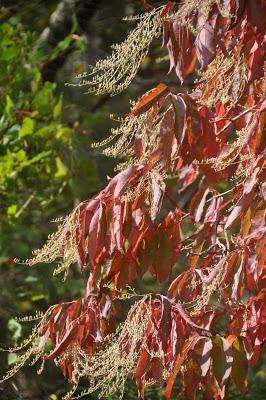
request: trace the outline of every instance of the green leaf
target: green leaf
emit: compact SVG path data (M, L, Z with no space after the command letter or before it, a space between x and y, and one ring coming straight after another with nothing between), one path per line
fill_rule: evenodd
M6 100L5 113L9 116L7 117L11 117L11 113L10 112L13 107L13 102L9 95L6 96Z
M63 52L70 46L74 39L73 36L74 33L77 29L77 21L76 17L73 17L72 20L72 27L70 33L64 39L59 42L55 48L50 56L50 60L52 60L58 57L59 54Z
M51 126L49 125L47 126L45 126L37 130L35 133L36 136L44 137L50 135L51 133Z
M7 120L5 115L3 114L0 119L0 130L5 129L7 126Z
M40 295L35 295L31 297L31 300L34 301L38 301L46 298L45 297L43 294L38 294Z
M8 321L8 325L7 326L9 331L11 331L13 333L12 338L16 343L21 337L22 335L22 328L20 323L13 318Z
M56 157L56 162L57 172L55 173L55 177L58 178L60 178L67 175L67 169L65 165L60 158L61 157Z
M129 247L130 244L128 240L126 238L124 245L125 251L127 251Z
M72 34L70 34L57 44L56 48L55 48L50 57L51 60L53 60L58 57L59 54L68 48L72 41Z
M2 142L3 145L6 146L12 141L18 139L18 132L20 131L21 127L19 124L14 124L8 129L3 137Z
M62 108L62 98L61 96L59 100L54 107L53 112L53 119L57 119L61 116Z
M26 158L26 152L22 149L20 150L16 153L16 157L17 161L21 162L25 160Z
M10 216L12 216L16 214L18 208L17 204L13 204L9 206L7 210L7 214Z
M38 278L34 276L30 275L26 277L24 281L27 283L34 283L38 281Z
M71 135L72 132L70 128L68 127L61 127L60 125L60 129L56 133L56 139L68 139Z
M9 366L14 365L19 359L19 357L17 353L9 353L8 356L8 361L7 361Z
M55 86L56 85L50 82L45 82L45 83L42 89L37 92L33 101L33 105L41 116L47 115L53 108L55 100L53 93Z
M1 35L5 36L7 37L12 35L14 31L14 29L12 25L10 23L6 22L4 23L2 23L0 27L0 31Z
M19 137L23 138L24 137L33 133L35 126L35 121L32 119L28 117L25 117L23 120L22 127L20 131L19 132Z
M35 67L32 71L33 77L33 79L31 83L31 89L34 94L38 89L39 85L39 84L41 80L41 72L36 68Z
M0 56L0 60L5 61L9 61L17 57L19 53L19 50L15 44L12 44L12 45L4 47L1 48Z
M49 151L44 151L38 154L29 160L28 160L26 165L29 165L34 164L48 157L52 152L51 150L47 150Z

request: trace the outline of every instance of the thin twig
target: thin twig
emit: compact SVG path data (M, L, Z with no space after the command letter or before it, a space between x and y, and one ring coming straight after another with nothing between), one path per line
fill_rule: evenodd
M23 212L29 205L33 199L35 195L35 193L34 193L32 194L31 194L24 204L22 206L15 215L15 218L19 218L20 216Z
M240 118L249 112L253 110L257 107L257 104L247 109L235 117L231 119L230 120L222 129L215 134L217 136L224 132L232 123L233 122ZM255 111L259 111L258 109Z

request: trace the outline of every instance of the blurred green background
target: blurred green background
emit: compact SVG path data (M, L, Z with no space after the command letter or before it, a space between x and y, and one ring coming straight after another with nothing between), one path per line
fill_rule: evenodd
M121 116L129 110L129 98L135 98L162 80L172 85L176 77L164 75L168 68L167 64L155 63L156 57L164 55L158 43L154 43L150 52L133 84L123 93L115 97L86 95L85 88L67 87L64 82L72 82L76 74L86 71L96 60L109 54L111 44L122 40L134 23L121 21L122 16L136 14L142 11L141 0L45 0L19 1L1 1L0 7L0 237L0 346L5 348L19 343L30 331L31 323L20 324L13 318L34 314L36 310L45 310L53 303L78 297L85 287L86 277L81 275L76 267L72 268L68 279L64 284L59 277L52 277L52 266L44 265L32 268L14 263L14 258L23 259L29 258L32 250L41 246L48 234L56 228L52 220L65 215L81 201L93 195L105 185L107 175L113 175L114 160L104 158L99 151L90 149L91 143L107 136L113 123L109 118L110 112ZM48 363L42 375L38 376L34 367L23 368L13 379L0 385L0 400L27 399L59 399L69 388L56 367ZM231 399L262 400L266 398L265 381L265 372L261 369L251 375L252 380L247 396L237 395L232 387ZM16 361L16 354L0 353L0 369L2 373ZM125 395L125 399L137 399L135 385L129 382ZM147 399L162 399L162 391L152 389L147 391Z

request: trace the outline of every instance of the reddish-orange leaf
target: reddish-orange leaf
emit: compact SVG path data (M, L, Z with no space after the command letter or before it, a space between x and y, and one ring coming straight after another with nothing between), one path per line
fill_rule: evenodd
M182 365L185 360L188 353L194 346L197 341L198 341L200 337L199 336L195 337L196 336L193 337L188 339L184 346L182 350L177 357L175 361L173 369L167 381L166 387L164 395L166 400L170 400L170 398L172 390L174 383Z
M134 116L139 115L145 112L163 96L165 96L169 93L169 89L168 88L165 84L161 83L157 86L157 87L153 89L145 95L142 98L131 111L128 116Z

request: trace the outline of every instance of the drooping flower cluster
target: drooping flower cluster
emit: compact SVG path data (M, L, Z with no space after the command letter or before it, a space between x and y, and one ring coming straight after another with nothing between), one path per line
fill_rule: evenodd
M162 29L162 22L160 16L160 7L133 19L139 20L137 27L128 35L125 41L120 44L114 44L112 47L112 54L106 58L98 61L95 65L91 67L91 71L82 75L77 84L73 83L67 83L68 86L86 86L89 93L101 94L106 92L112 95L120 93L129 86L136 74L141 64L148 52L150 45L154 38L159 37Z

